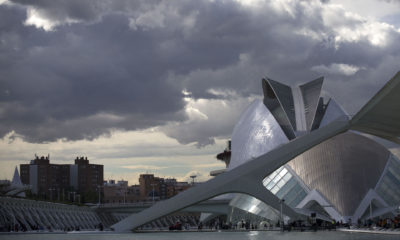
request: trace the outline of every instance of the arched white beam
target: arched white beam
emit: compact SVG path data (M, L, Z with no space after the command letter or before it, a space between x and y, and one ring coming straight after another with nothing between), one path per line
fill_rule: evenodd
M190 206L181 210L183 212L195 212L206 213L219 214L223 214L227 215L230 211L229 201L224 201L219 204L198 204Z
M281 166L300 154L326 140L349 129L349 120L346 118L340 118L322 128L300 137L269 152L259 157L247 162L204 183L179 194L174 197L156 204L152 207L144 210L140 213L134 214L111 226L111 228L118 232L124 232L129 231L154 220L216 196L227 193L241 193L248 194L257 198L267 204L276 209L280 209L279 199L265 188L262 184L263 179ZM283 203L283 210L284 214L292 218L298 217L298 214L291 208Z
M336 220L337 221L343 220L345 223L346 221L336 209L335 207L331 205L331 203L327 201L319 191L315 189L313 189L313 190L309 192L307 196L296 206L296 209L304 209L305 206L309 203L313 201L317 202L329 215L331 218Z
M399 72L389 81L388 81L380 91L353 117L351 121L352 129L381 137L400 144L400 93L400 72Z

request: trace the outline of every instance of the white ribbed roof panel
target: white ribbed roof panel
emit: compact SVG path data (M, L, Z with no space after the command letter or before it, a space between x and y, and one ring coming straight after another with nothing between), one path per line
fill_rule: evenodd
M400 73L399 71L366 105L351 119L352 129L382 137L395 142L400 143L399 136L400 138Z

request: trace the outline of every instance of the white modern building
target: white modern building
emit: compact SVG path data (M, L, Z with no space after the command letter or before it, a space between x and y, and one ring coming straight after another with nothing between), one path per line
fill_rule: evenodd
M285 164L264 179L263 184L268 190L296 211L308 215L315 212L319 218L327 220L331 219L346 222L350 219L354 222L378 216L392 216L398 213L394 210L400 206L400 159L383 146L376 142L354 131L347 131L319 144ZM262 80L264 95L264 100L256 100L244 111L234 129L232 136L232 155L228 169L229 170L264 154L279 146L327 124L340 117L348 115L333 99L322 99L321 92L323 82L322 78L295 87L291 87L267 78ZM279 210L271 207L256 198L242 194L237 194L230 203L232 207L275 221L279 219ZM243 213L239 210L239 219Z
M318 79L297 87L292 88L270 79L263 79L264 100L255 100L242 115L232 134L232 157L227 171L204 183L165 201L160 202L141 212L130 216L111 227L116 231L129 231L154 220L211 198L229 193L235 195L229 205L236 209L272 220L277 219L279 210L290 220L304 219L314 212L320 219L350 221L395 214L400 204L400 160L382 145L358 133L374 135L400 144L400 71L353 117L347 116L334 100L325 101L320 97L323 79Z

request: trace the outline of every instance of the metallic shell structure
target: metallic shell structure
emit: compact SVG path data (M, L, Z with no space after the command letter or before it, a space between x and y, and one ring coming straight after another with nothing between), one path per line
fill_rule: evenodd
M261 155L273 149L279 145L288 142L288 139L278 123L272 114L265 106L261 100L255 100L244 112L236 125L232 134L232 153L231 161L227 169L232 169L248 160Z
M180 211L214 197L229 194L234 197L229 201L230 208L225 208L230 223L240 222L244 219L249 223L262 224L276 220L278 215L280 220L303 221L314 217L328 221L334 220L353 223L373 218L390 217L400 212L400 168L399 151L391 148L390 152L384 147L355 131L376 136L400 144L400 71L393 78L389 81L352 117L346 115L339 105L332 100L326 102L320 96L323 80L319 79L293 88L269 79L263 79L264 98L262 102L256 101L247 109L234 129L231 146L237 149L229 162L228 170L205 182L164 201L159 202L151 207L130 216L111 226L116 232L126 232L174 212ZM207 213L214 212L208 208ZM280 136L276 140L273 136Z
M297 157L288 164L310 189L317 189L326 199L330 201L340 214L344 216L352 216L354 212L363 198L367 193L369 189L374 189L389 159L389 151L375 142L365 137L349 132L331 138Z
M269 79L263 79L262 85L264 94L263 102L256 100L242 115L232 134L232 148L238 149L226 155L232 157L227 170L206 182L130 216L111 226L116 232L126 232L174 212L180 211L206 200L229 194L233 196L229 202L230 208L225 208L228 220L232 223L245 221L258 224L279 220L302 221L315 217L327 221L335 220L354 223L372 218L391 217L400 213L400 169L399 150L391 148L390 152L384 147L356 131L385 139L400 144L400 71L393 78L352 117L346 115L339 105L331 99L326 102L320 95L323 79L318 79L294 88ZM205 213L214 213L209 209Z
M315 213L322 219L328 220L333 219L344 222L361 220L395 213L395 209L400 205L400 160L392 154L383 146L371 139L352 131L348 131L332 138L318 145L298 156L265 178L263 182L265 188L298 212L303 214ZM263 79L262 84L264 95L264 100L255 100L242 114L232 133L232 154L228 170L232 170L247 161L269 152L277 147L318 128L326 125L341 116L346 115L342 108L332 99L326 101L320 96L324 78L320 78L296 87L290 87L270 79ZM243 217L243 211L274 221L279 220L279 211L268 206L254 197L242 194L236 194L230 203L233 208L240 210L241 216L230 216L235 221Z

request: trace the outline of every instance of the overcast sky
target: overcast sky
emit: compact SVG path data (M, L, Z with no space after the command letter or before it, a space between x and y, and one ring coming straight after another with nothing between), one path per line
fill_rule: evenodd
M87 156L91 163L105 164L105 179L128 180L130 184L137 183L139 173L149 172L157 175L185 180L195 172L201 180L207 179L209 171L225 167L214 156L224 149L239 115L251 101L262 96L261 78L266 76L290 85L300 84L321 76L325 76L324 93L336 99L349 114L353 114L400 69L400 0L334 0L328 1L310 0L304 1L220 0L167 1L89 0L0 0L0 179L11 178L15 166L33 159L34 155L50 155L52 163L72 163L75 156Z

